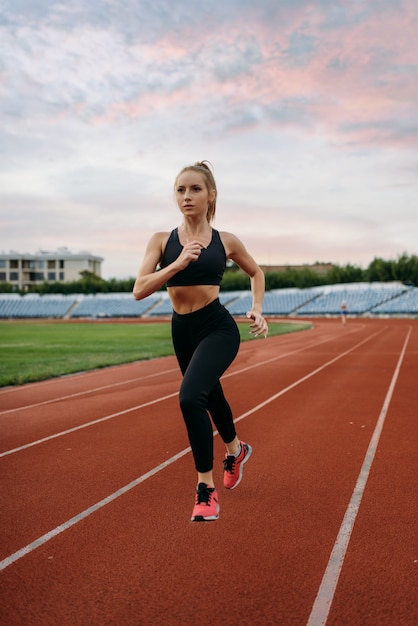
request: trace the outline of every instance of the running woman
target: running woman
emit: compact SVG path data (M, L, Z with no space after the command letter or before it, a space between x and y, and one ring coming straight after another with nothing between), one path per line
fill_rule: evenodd
M219 518L219 500L213 477L213 432L210 416L226 447L223 484L226 489L234 489L241 481L244 465L251 455L252 447L238 438L231 409L224 395L220 379L238 353L240 338L236 322L219 300L220 286L228 258L232 260L251 278L252 306L246 317L250 320L250 332L256 336L263 335L267 337L268 325L261 313L265 287L264 274L238 238L229 232L217 232L211 225L215 214L217 195L216 183L209 162L203 161L185 167L177 176L174 187L177 204L182 216L182 223L170 232L157 232L150 238L133 290L135 299L140 300L154 293L165 284L172 304L172 337L174 349L183 377L179 394L180 407L183 415L197 472L197 488L191 521L211 521Z

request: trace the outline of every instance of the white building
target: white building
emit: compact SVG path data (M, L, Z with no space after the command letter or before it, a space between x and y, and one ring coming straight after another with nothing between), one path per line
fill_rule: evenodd
M35 254L21 253L13 251L6 253L0 253L0 282L10 283L17 290L29 290L33 286L46 282L61 282L65 283L81 280L83 270L90 272L100 277L103 258L95 256L87 252L74 253L63 247L53 252L39 251Z

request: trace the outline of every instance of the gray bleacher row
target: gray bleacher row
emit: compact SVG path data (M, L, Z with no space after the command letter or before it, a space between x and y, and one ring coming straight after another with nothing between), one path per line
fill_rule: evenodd
M23 296L12 294L0 294L0 318L63 318L74 304L74 296L69 297L57 295L52 297L48 295L35 297L31 294Z
M294 288L268 291L265 295L263 311L265 315L296 316L314 316L339 315L342 301L347 303L348 313L354 315L418 315L418 288L407 287L401 283L354 283L347 285L334 285L304 289ZM49 295L27 294L23 296L15 294L0 294L0 318L93 318L154 317L171 315L172 310L170 301L166 292L158 292L140 301L135 301L131 293L120 293L89 295ZM244 315L251 307L251 291L246 291L220 292L220 300L234 316Z

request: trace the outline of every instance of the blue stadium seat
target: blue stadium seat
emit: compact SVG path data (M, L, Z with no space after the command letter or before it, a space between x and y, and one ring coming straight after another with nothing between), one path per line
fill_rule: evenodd
M267 291L264 299L263 314L270 316L332 316L340 314L342 300L347 303L348 313L352 315L418 315L418 288L407 287L401 283L355 283L344 285L330 285L305 289L290 288ZM166 291L160 291L136 302L130 292L89 295L79 294L64 295L56 294L45 295L33 294L0 294L0 318L22 319L29 318L114 318L150 316L155 317L172 315L172 306ZM220 292L220 302L235 316L243 316L251 309L252 297L250 289L244 291Z
M24 296L19 296L11 298L0 298L0 318L14 318L18 319L31 318L60 318L64 317L74 304L75 300L74 296L50 295L29 294Z
M386 301L372 309L373 314L383 314L392 315L396 314L405 315L414 315L418 314L418 288L414 287L390 300Z
M153 294L137 302L130 293L114 294L97 294L93 296L85 297L71 313L71 318L87 318L91 317L96 318L133 317L138 317L142 316L152 309L161 298L160 294Z

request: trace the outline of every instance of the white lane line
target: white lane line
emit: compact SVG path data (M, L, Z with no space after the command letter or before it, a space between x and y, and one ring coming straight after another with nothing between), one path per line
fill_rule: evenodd
M0 453L0 458L16 453L46 442L72 433L77 431L120 416L172 398L178 395L178 391L171 394L165 395L150 401L97 419L54 434L9 450ZM298 353L304 351L308 348L318 346L331 340L333 338L320 341L307 346L302 347L296 350L276 356L224 375L223 378L227 378L267 364ZM371 339L383 331L378 331L355 346L352 349ZM342 354L343 356L349 352Z
M262 408L300 384L328 367L353 351L376 336L380 334L380 330L347 350L338 355L299 379L261 403L253 409L237 418L235 421L240 421L256 410Z
M166 356L156 357L110 365L101 368L99 367L88 370L77 371L70 373L57 376L52 378L25 383L22 385L13 385L0 388L0 397L3 395L19 393L23 387L30 390L35 387L53 386L60 385L65 380L79 377L86 380L99 377L104 372L111 373L112 370L127 367L136 366L140 366L144 363L163 359L170 358L170 354Z
M0 411L0 416L21 411L59 402L65 400L101 391L145 379L163 375L174 372L179 372L179 367L164 370L164 371L137 377L102 386L96 387L82 391L34 403ZM278 357L274 357L272 360L280 359L286 356L294 354L306 349L331 341L335 339L335 334L317 342L316 341L306 345L301 348L291 352L286 353ZM58 382L65 377L60 377L49 380L33 383L29 383L25 388L31 385L43 385L51 382ZM85 374L79 373L70 376L79 376L83 375L88 376L96 372L86 372ZM5 390L16 392L20 391L20 387L15 387ZM352 332L358 332L357 326ZM0 394L3 392L0 388Z
M365 489L386 417L388 408L391 400L412 330L410 327L402 349L389 387L375 428L368 447L355 487L344 517L332 551L320 586L308 621L307 626L321 626L326 624L329 613L334 597L336 588L356 518Z
M45 534L26 546L0 561L0 571L22 558L61 533L67 530L76 524L102 508L106 505L123 495L147 479L150 478L176 461L189 452L192 448L187 448L126 485L110 495Z
M92 514L138 485L167 467L191 451L191 447L188 447L146 473L75 516L4 559L0 563L0 571L7 567L24 556L30 553L56 536ZM235 423L256 412L275 400L279 397L340 359L371 339L379 333L375 333L370 337L366 338L348 350L319 367L279 392L271 396L234 420Z
M103 417L54 434L7 451L0 453L0 458L4 457L29 448L77 431L114 418L152 405L174 397L178 395L178 391L173 393L169 394L147 402Z
M49 404L51 404L81 396L109 389L115 387L132 383L138 381L142 381L151 378L160 376L179 371L178 367L142 376L140 376L122 381L116 382L82 391L69 394L55 398L10 409L0 411L0 416L10 413L15 413L23 410L30 409Z

